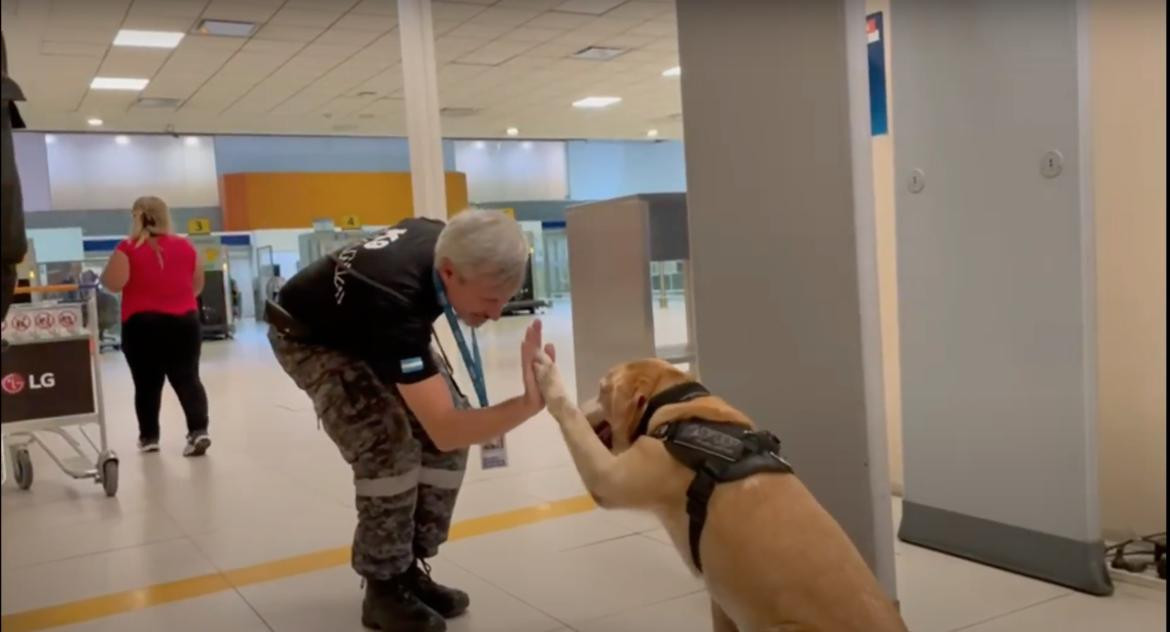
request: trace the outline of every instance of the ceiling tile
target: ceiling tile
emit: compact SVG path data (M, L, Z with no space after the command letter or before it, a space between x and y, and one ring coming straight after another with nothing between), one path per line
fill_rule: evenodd
M547 29L535 28L527 26L522 26L500 36L500 40L537 43L542 43L550 41L565 33L564 31L553 29Z
M474 21L478 23L487 24L498 24L508 26L519 26L538 16L542 12L535 10L531 10L502 7L492 7L481 13L476 16Z
M555 8L560 11L600 15L623 3L626 0L567 0Z
M485 11L485 7L481 5L472 4L464 2L446 2L437 0L431 3L432 17L433 21L451 21L464 22Z
M254 39L285 41L308 42L312 40L325 30L321 27L311 27L280 25L270 24L261 28L253 38Z
M279 10L269 21L269 24L326 28L339 18L345 13L344 9L335 8L333 10L298 8L286 7Z
M658 21L651 20L632 28L626 32L632 35L645 35L661 37L666 36L676 36L677 32L677 26L674 22Z
M338 20L334 27L351 30L370 30L380 32L385 32L393 28L397 25L397 18L393 15L379 15L350 12Z
M326 44L349 44L361 48L375 41L379 37L380 33L376 31L338 28L331 28L326 31L315 40L315 43Z
M532 43L496 40L459 58L459 63L496 65L504 62L532 47Z
M455 37L478 38L490 39L498 37L511 30L509 26L494 24L480 24L472 22L468 22L452 30L447 34Z
M566 30L578 28L591 22L594 18L590 16L570 13L549 12L540 15L527 23L526 26L538 28L549 28Z
M435 48L436 61L440 63L454 60L489 43L491 40L484 38L466 38L449 36L445 36L436 41Z
M640 20L645 20L674 14L674 6L673 2L630 1L616 7L606 13L606 17Z
M112 47L99 68L100 76L122 77L151 78L173 51L166 49L116 47Z
M100 44L76 42L61 42L45 40L41 42L40 49L40 53L44 55L51 55L72 56L101 58L105 55L106 51L109 47L107 44Z
M351 13L367 14L389 16L393 17L397 15L397 3L386 0L364 0L351 9Z

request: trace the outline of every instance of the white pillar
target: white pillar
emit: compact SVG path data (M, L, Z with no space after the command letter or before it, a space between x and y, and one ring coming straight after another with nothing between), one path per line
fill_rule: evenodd
M445 220L447 215L440 118L431 5L430 0L397 0L401 46L414 211L415 217L428 217Z

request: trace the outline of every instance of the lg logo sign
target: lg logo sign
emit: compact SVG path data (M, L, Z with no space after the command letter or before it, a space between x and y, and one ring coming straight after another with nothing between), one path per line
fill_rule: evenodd
M17 373L11 373L6 375L0 380L0 384L5 392L11 395L15 395L21 393L27 386L29 390L51 389L56 386L55 375L50 372L37 375L29 375L27 381L24 375Z

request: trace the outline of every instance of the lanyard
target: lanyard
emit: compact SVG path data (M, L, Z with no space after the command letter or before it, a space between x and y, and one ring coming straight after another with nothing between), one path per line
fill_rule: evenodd
M438 300L445 314L471 379L481 407L487 407L488 403L482 363L475 330L471 331L471 348L469 349L461 328L454 311L449 302L437 270L433 270L433 278Z

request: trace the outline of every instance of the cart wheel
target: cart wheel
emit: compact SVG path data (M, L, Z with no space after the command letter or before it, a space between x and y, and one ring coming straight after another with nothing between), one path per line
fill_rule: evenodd
M105 494L109 497L113 497L117 494L119 479L119 463L117 459L109 459L102 462L100 467L101 475L101 483Z
M31 486L34 480L33 467L29 451L25 448L17 448L13 450L13 470L15 479L19 488L23 490L28 490Z

